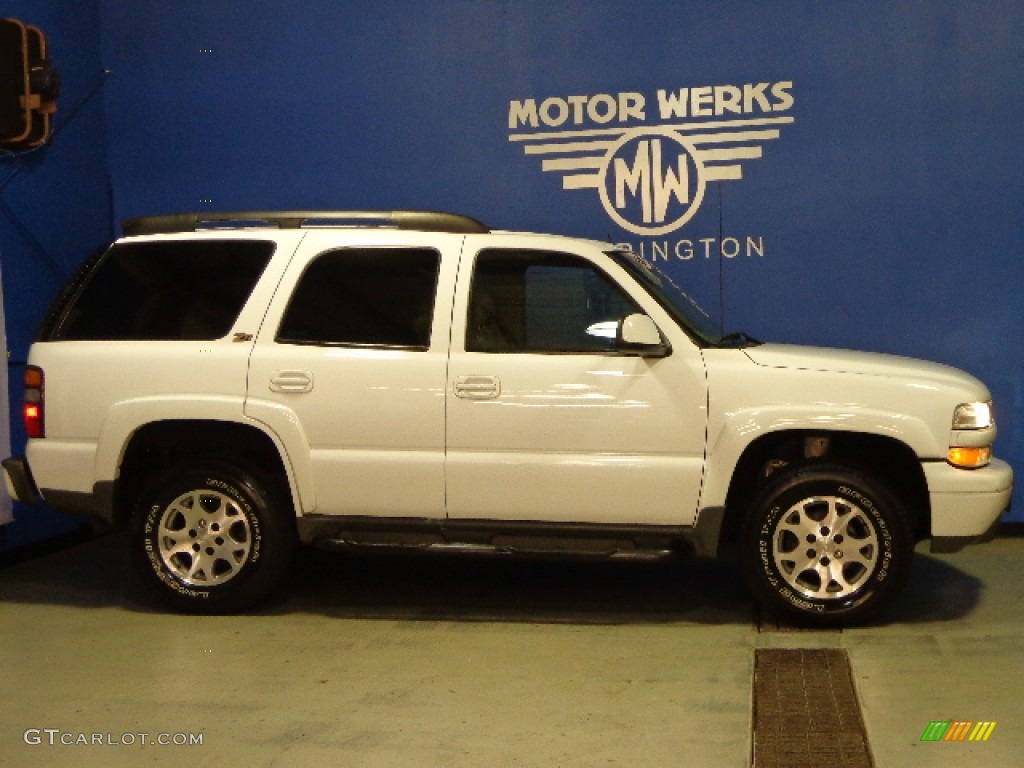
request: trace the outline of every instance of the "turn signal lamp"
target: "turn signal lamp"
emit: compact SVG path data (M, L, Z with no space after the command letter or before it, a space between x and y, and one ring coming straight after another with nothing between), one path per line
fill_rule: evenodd
M951 447L948 452L947 457L947 461L954 466L967 469L976 469L987 465L991 461L992 450L990 446L984 447Z

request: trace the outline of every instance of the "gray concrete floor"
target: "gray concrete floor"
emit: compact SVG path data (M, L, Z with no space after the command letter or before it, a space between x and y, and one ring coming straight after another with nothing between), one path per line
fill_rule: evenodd
M158 612L136 591L122 553L124 538L113 535L0 571L0 766L69 766L214 765L493 768L511 766L749 767L753 655L757 648L840 647L848 650L876 766L1020 766L1024 752L1024 597L1024 539L1001 539L946 558L919 553L910 585L883 625L839 632L767 631L729 565L703 562L647 565L352 556L303 551L283 598L256 613L231 617L191 617ZM996 729L985 743L921 743L921 735L932 720L997 721ZM198 737L202 744L162 745L151 742Z

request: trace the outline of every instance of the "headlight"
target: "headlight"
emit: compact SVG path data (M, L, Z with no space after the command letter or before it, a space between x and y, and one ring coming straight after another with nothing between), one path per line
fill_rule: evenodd
M970 430L987 429L993 425L992 406L991 402L962 403L955 408L952 425L953 430Z
M960 403L955 409L952 421L953 432L976 432L975 436L961 435L957 440L958 445L950 447L946 460L953 466L968 469L982 468L990 463L992 452L991 445L978 443L990 443L993 435L986 433L977 434L982 430L991 430L994 426L994 421L991 402Z

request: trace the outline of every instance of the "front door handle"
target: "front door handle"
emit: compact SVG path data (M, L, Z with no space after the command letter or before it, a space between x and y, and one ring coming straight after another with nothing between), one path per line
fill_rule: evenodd
M500 382L497 377L485 375L467 375L456 378L453 389L456 396L464 399L479 400L496 399L500 394Z
M311 391L313 387L313 376L311 372L299 370L282 370L273 372L270 381L270 391L281 393L306 393Z

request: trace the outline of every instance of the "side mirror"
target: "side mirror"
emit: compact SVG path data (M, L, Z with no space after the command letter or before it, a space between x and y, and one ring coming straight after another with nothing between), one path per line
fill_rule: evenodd
M662 337L658 328L652 319L644 314L636 313L624 317L618 324L616 339L618 348L622 351L635 353L643 357L665 357L670 354L671 348Z

